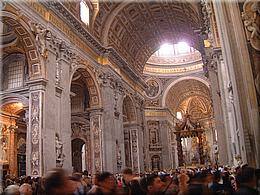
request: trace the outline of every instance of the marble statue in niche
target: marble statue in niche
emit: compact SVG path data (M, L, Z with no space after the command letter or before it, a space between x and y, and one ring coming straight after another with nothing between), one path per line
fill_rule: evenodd
M0 160L3 161L7 161L7 140L5 138L1 138L1 143L0 141L2 148L1 146L0 156Z
M147 82L148 88L146 92L147 96L150 97L155 97L159 92L159 85L157 81L153 80L148 80Z
M4 124L2 128L0 131L0 144L1 148L0 153L0 161L7 161L7 155L8 145L7 134L6 136L7 130L7 128Z
M65 156L63 153L63 144L60 140L59 136L56 132L55 137L55 141L56 157L56 164L58 167L62 167L63 165L64 160Z
M117 139L116 142L116 152L117 166L118 171L120 171L122 167L122 158L121 155L122 157L120 147Z

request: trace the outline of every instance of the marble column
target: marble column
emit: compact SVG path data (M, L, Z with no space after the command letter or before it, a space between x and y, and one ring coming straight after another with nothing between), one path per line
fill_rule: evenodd
M102 121L102 110L100 109L96 109L98 110L91 110L90 115L90 130L91 150L91 161L92 159L91 170L92 174L106 170L105 165L106 167L106 164L103 158L105 152L106 144L103 139L104 138L105 130Z
M247 163L252 166L259 166L260 158L260 148L259 114L252 70L251 64L247 47L247 43L241 17L241 13L239 9L239 5L237 1L231 2L219 2L215 1L213 5L216 17L217 25L219 32L222 49L224 63L229 73L232 85L234 97L234 107L235 107L238 124L238 130L241 140L242 159L244 163Z
M73 54L70 51L70 47L62 40L57 35L51 34L48 38L46 49L48 49L48 54L46 62L46 66L47 70L46 76L48 79L48 83L45 88L44 107L47 109L44 109L44 130L43 134L44 138L43 140L44 166L44 173L53 168L58 167L62 167L72 173L71 141L71 116L70 93L70 76L70 66ZM57 162L57 152L61 153L61 157ZM55 141L57 135L58 137L58 141L59 142ZM59 143L60 146L56 145Z
M144 166L145 162L143 149L145 144L144 141L144 117L143 100L138 96L136 96L135 99L135 105L136 111L137 123L136 127L137 131L137 143L138 159L137 157L138 163L138 172L143 172L144 170Z
M162 165L163 169L169 170L171 168L170 157L171 156L170 154L169 139L170 135L168 133L169 126L168 121L164 120L161 120L160 123L160 132L161 140L160 138L162 145Z
M109 171L114 173L117 172L116 146L115 131L115 122L116 118L120 113L116 112L115 107L114 87L115 81L113 75L110 74L112 73L102 73L99 75L101 90L101 94L103 110L102 119L102 134L101 139L103 148L102 149L102 160L103 158L102 170Z
M140 158L139 141L140 139L139 136L141 134L137 133L139 132L139 125L135 123L131 124L125 125L124 130L127 135L129 135L129 139L124 141L128 141L126 142L129 143L129 151L124 150L124 155L125 153L125 152L129 152L128 155L129 155L131 164L129 168L130 168L134 171L132 172L139 173L140 171Z
M219 68L222 58L220 49L212 49L206 48L206 54L208 57L207 70L208 68L208 76L210 83L211 99L212 97L214 116L215 122L215 126L213 127L217 132L217 143L219 150L219 163L222 165L230 164L232 157L230 150L231 148L229 144L228 144L230 140L228 139L230 130L225 128L224 123L225 121L223 117L223 111L221 105L222 105L221 101L221 92L219 86L219 81L218 76L219 72Z
M114 87L114 92L113 90L114 96L114 125L115 125L114 129L115 137L114 135L116 161L114 169L115 169L117 173L120 173L125 166L124 143L124 136L123 117L123 107L124 91L122 85L123 84L119 81L117 81Z
M9 126L7 130L8 130L8 134L9 139L8 146L8 158L10 173L11 175L16 176L17 174L17 150L16 146L17 140L17 131L16 133L17 126L16 126L13 124Z
M43 91L44 86L37 82L33 82L35 83L31 83L29 95L29 123L27 132L28 134L27 139L28 137L28 144L27 146L28 148L26 156L27 156L26 170L27 174L32 176L35 177L42 176L43 174L43 151L42 142L43 136L42 138L43 120L43 109L44 89ZM45 83L44 81L43 84Z

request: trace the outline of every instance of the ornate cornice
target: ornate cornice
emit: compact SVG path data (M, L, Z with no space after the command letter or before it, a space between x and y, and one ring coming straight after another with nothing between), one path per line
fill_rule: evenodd
M76 31L83 36L91 48L100 55L102 55L105 50L105 48L101 46L101 45L84 27L82 27L82 23L64 6L63 7L62 3L55 1L47 1L41 3L56 13L60 16L62 16L69 25L70 23L70 26L73 26Z
M47 37L46 38L46 39L48 43L48 49L54 50L52 51L55 52L57 60L64 59L70 61L72 60L73 56L75 56L75 53L73 53L71 48L66 42L59 38L51 34L53 33L49 32Z
M139 75L132 69L131 69L129 64L112 48L106 48L102 46L100 42L87 31L85 27L83 27L81 22L64 6L63 7L62 3L53 1L48 1L50 2L42 2L43 6L44 5L53 11L64 19L68 24L74 28L76 32L82 36L93 51L95 51L98 55L103 56L108 55L109 59L110 59L116 63L120 68L122 70L126 73L135 81L139 82L143 88L145 86L144 81L141 80Z

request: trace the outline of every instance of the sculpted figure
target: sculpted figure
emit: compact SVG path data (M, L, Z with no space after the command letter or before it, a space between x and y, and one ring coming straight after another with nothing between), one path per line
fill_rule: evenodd
M39 53L43 56L45 57L46 55L46 48L45 37L47 33L47 30L43 28L44 27L37 23L30 22L30 27L32 32L34 33L36 42L38 49Z
M56 163L62 167L65 155L63 153L63 143L60 141L59 136L56 132L55 139L56 155Z

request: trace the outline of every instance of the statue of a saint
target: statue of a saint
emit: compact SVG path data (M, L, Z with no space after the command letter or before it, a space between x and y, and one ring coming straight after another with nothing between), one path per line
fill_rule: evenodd
M63 163L65 155L63 153L63 143L60 141L59 136L56 132L55 139L56 155L56 161L57 165L61 166L62 168L63 164Z
M5 161L7 161L7 142L4 137L3 139L2 137L2 143L1 141L2 145L2 148L0 152L0 158L1 156L0 160Z
M191 115L187 114L186 115L185 113L184 118L185 123L186 121L185 130L190 130L194 129L194 127L190 118Z
M45 37L48 31L40 24L32 22L30 22L30 27L32 32L34 33L35 37L36 45L37 43L39 53L43 56L46 57L46 48Z

